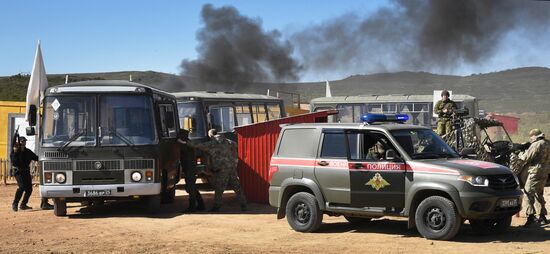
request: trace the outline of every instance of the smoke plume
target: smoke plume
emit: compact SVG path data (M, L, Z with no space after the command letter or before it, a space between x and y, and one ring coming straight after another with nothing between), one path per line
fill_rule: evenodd
M182 60L182 75L195 77L203 84L215 84L232 85L263 81L280 81L297 80L300 67L296 60L291 57L293 48L289 42L282 40L280 32L276 30L270 31L263 31L260 20L246 17L242 15L233 7L224 7L216 8L209 4L202 7L201 16L203 26L197 33L197 38L199 45L197 49L199 57L195 60Z
M497 54L502 43L511 32L527 32L531 35L547 31L550 18L550 4L531 1L494 0L395 0L387 7L382 7L369 16L362 16L357 13L348 13L344 15L304 29L294 34L291 39L296 48L307 71L311 73L336 72L351 74L374 72L410 70L418 71L453 72L457 67L480 64Z

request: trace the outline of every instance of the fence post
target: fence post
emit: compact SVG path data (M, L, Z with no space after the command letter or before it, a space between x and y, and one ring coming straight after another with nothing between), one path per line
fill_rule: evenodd
M2 168L3 180L3 184L6 185L7 185L7 173L8 175L7 166L7 160L2 160L0 164L4 167Z

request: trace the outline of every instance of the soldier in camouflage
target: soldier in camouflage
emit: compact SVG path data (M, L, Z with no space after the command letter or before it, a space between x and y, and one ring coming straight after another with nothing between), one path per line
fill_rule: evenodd
M238 160L237 147L235 142L217 134L216 129L211 129L208 133L211 140L207 142L199 144L188 143L192 147L201 150L207 153L208 157L207 167L214 173L213 185L215 190L214 207L209 211L219 211L222 204L222 195L225 189L229 185L234 190L239 200L241 206L241 210L246 210L246 199L241 189L237 169Z
M539 202L541 206L538 222L544 224L548 224L546 217L547 212L545 206L544 193L544 189L550 170L550 143L539 129L534 129L529 132L531 143L529 148L518 157L525 163L525 166L528 171L528 175L525 184L525 192L528 199L528 205L526 211L528 218L525 224L526 227L534 224L538 221L535 216L535 202Z
M443 90L441 94L442 99L437 102L434 108L434 112L438 115L437 134L441 136L451 133L452 129L452 118L453 110L457 108L455 102L450 99L450 94L447 90Z

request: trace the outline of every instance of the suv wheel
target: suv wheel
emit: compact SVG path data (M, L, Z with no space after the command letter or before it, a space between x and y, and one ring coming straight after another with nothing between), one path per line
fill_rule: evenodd
M289 224L295 231L304 232L313 232L317 230L320 226L322 222L322 217L323 215L320 210L315 196L309 193L305 192L300 192L295 194L289 199L287 203L286 210L287 220Z
M507 217L496 219L475 220L471 219L469 221L471 226L474 231L475 232L479 234L496 234L505 232L510 226L512 221L512 216L507 216Z
M371 221L371 218L362 217L344 216L345 219L349 222L353 224L363 224L367 223Z
M460 228L462 220L456 210L454 203L448 199L440 196L432 196L423 200L419 205L416 211L415 218L417 229L422 236L428 239L439 240L448 240L454 237L458 232Z

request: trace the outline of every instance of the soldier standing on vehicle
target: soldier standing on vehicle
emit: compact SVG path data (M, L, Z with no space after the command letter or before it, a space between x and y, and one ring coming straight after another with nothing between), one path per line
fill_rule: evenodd
M441 94L442 99L437 102L434 108L435 113L438 115L437 134L441 136L448 134L452 131L452 118L453 110L457 108L455 102L450 99L450 94L447 90L443 90Z
M18 142L16 142L13 148L13 152L11 153L10 157L12 164L13 172L15 176L18 186L12 205L12 210L17 212L19 203L20 199L21 203L19 209L23 210L32 209L27 204L32 192L32 178L30 172L30 162L34 160L34 161L38 161L38 156L30 150L25 147L26 143L26 137L20 137ZM21 200L21 196L23 199Z
M224 137L218 134L216 129L211 129L208 133L211 140L207 142L199 144L188 143L192 147L201 150L207 153L208 157L208 167L214 174L213 185L215 190L214 207L209 211L219 211L222 204L222 195L227 185L229 185L235 192L239 200L241 206L241 210L246 210L246 199L241 189L237 172L238 157L237 152L237 146L235 142Z
M539 129L534 129L529 132L531 143L529 149L520 155L520 159L524 161L528 171L528 176L525 185L525 190L528 201L526 213L528 217L525 226L530 226L537 222L535 215L535 201L539 202L541 206L538 222L544 224L548 224L548 220L546 219L547 211L545 207L544 193L544 189L550 170L550 143Z
M195 155L195 150L187 144L189 133L189 131L185 130L181 130L180 134L178 138L178 143L180 143L180 160L181 166L185 175L185 189L189 195L189 206L184 212L191 213L197 210L201 211L205 209L203 200L201 195L196 186L196 176L197 172L196 168Z

